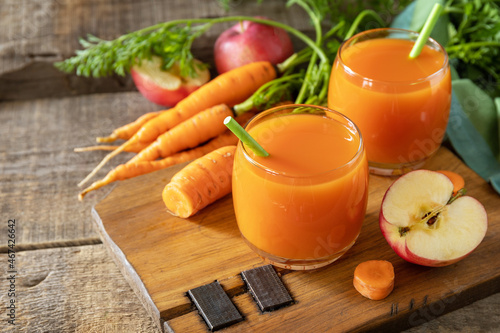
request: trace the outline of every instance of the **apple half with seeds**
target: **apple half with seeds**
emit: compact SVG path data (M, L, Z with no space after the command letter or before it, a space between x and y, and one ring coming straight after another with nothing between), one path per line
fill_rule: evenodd
M424 266L437 267L450 265L462 259L472 252L481 242L485 236L488 224L486 211L481 203L473 197L458 194L453 196L453 183L448 177L441 173L428 170L416 170L403 175L394 182L386 192L381 205L379 220L381 230L388 243L399 256L407 261Z

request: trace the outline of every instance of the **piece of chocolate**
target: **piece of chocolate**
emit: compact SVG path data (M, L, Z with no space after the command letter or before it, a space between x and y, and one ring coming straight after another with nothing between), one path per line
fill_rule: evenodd
M244 271L241 274L243 279L246 283L248 288L259 307L262 312L272 311L291 304L294 301L288 291L272 266L273 265L267 265Z
M243 318L218 281L212 283L189 290L188 295L196 306L200 314L208 326L209 330L214 331L234 324L243 320Z

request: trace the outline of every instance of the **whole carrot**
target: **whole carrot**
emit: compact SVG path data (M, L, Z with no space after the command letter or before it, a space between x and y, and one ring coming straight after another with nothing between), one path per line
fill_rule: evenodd
M153 161L145 161L134 163L121 164L112 170L102 179L93 183L79 194L79 200L83 200L84 196L91 191L96 190L113 182L128 179L149 173L198 158L215 150L222 147L237 144L238 139L229 129L206 143L195 148L183 151L162 159ZM235 118L241 125L245 124L255 113L247 113Z
M234 115L232 111L226 104L220 104L205 110L182 122L176 126L162 134L152 143L131 159L128 163L136 163L142 161L152 161L160 157L166 157L186 149L193 148L206 141L213 138L222 133L227 129L223 122L226 117Z
M230 107L245 100L249 97L263 84L275 78L277 74L275 69L271 63L266 61L261 61L248 64L219 75L189 95L178 103L174 108L162 113L157 117L146 123L136 134L132 139L141 141L150 142L154 140L161 134L197 113L215 105L221 104L225 104Z
M162 193L163 200L168 210L174 215L184 218L190 217L195 214L200 210L231 192L231 181L234 157L236 146L226 146L213 151L195 160L186 166L173 176L171 180L165 187Z
M81 186L91 178L96 173L112 158L117 155L129 145L139 141L149 143L155 140L161 134L197 113L215 105L221 104L225 104L231 107L236 104L242 102L252 95L261 85L275 78L277 74L275 68L270 62L264 61L247 64L224 73L216 77L189 95L181 101L173 108L161 113L161 114L145 123L137 133L117 149L108 154L85 179L77 185Z
M138 118L134 121L125 125L115 129L109 136L105 137L97 137L96 140L98 142L104 143L112 142L118 139L127 140L135 134L145 123L154 118L164 111L154 111L156 112L151 112L144 114Z
M154 142L148 143L137 141L126 146L123 151L138 153L130 162L135 163L141 161L152 161L159 157L166 157L185 149L192 148L222 133L226 128L223 124L224 117L233 115L233 111L225 104L219 104L203 111L184 121L168 131L160 135ZM74 152L81 152L99 150L108 150L112 151L117 149L121 146L100 145L76 148L75 147Z

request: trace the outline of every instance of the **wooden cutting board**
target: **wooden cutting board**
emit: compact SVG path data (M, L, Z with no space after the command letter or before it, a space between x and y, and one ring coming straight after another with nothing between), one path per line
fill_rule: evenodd
M208 207L192 218L180 219L168 214L161 199L161 190L181 165L119 183L92 211L101 236L117 264L145 307L162 330L178 332L207 332L207 327L186 295L187 290L218 280L246 320L224 329L228 332L300 331L344 331L399 330L422 324L443 314L500 291L500 197L477 175L462 163L455 155L443 147L424 167L431 170L446 169L455 171L465 176L467 194L480 200L488 212L489 228L485 239L475 251L465 259L448 267L430 268L407 263L396 255L385 241L378 227L378 213L383 195L395 178L370 175L368 208L360 237L346 255L328 267L312 271L279 271L281 278L295 300L293 305L269 313L261 313L246 289L240 275L242 271L266 264L252 252L240 238L232 207L232 199L229 195ZM368 259L383 259L391 261L395 267L396 279L394 292L384 300L374 301L362 297L352 286L353 271L357 264Z

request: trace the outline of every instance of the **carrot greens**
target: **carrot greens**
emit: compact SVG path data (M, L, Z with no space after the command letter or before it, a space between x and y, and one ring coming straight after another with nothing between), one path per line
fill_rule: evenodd
M286 9L293 5L301 7L308 15L315 35L311 38L291 26L275 21L246 16L232 16L212 18L181 19L164 22L123 35L113 40L104 40L92 35L80 40L83 49L76 52L75 56L55 64L58 69L67 72L76 72L77 76L100 77L113 74L126 75L134 64L138 63L155 55L163 58L163 68L167 70L175 63L179 63L182 77L195 76L194 57L191 51L192 43L218 23L247 20L282 28L305 43L305 47L278 66L281 76L289 79L274 81L268 84L243 105L235 107L244 110L254 107L262 109L274 104L282 98L292 99L296 102L325 104L330 67L342 41L361 31L374 28L388 26L397 15L411 4L412 0L366 0L348 1L308 0L287 0ZM426 5L415 9L417 16L425 12L425 7L437 2L443 3L443 14L449 21L441 23L447 39L441 42L445 47L454 66L461 77L467 77L476 82L492 96L500 94L500 63L498 59L500 55L500 12L497 0L470 1L466 0L451 0L421 1L415 3ZM232 6L232 0L217 0L223 8L229 11ZM259 4L265 0L256 0Z
M134 64L140 64L141 60L148 59L155 55L163 59L162 69L168 70L175 63L179 63L182 76L195 76L194 57L191 51L192 43L216 24L225 22L246 20L278 27L283 29L303 42L306 46L277 67L282 77L266 85L241 106L236 106L241 112L253 108L263 109L283 99L293 100L298 103L326 104L327 90L330 71L337 49L347 33L354 33L368 13L372 15L379 26L385 23L375 12L361 11L357 19L352 20L337 14L336 23L330 26L324 22L331 22L327 15L333 15L332 6L338 6L326 0L288 0L286 6L298 5L308 14L315 33L314 40L291 26L276 21L246 16L231 16L215 18L181 19L161 23L123 35L113 40L104 40L91 35L79 41L84 49L77 51L75 56L54 64L59 70L67 72L76 72L77 75L89 77L100 77L115 74L126 75ZM229 1L220 1L224 7L229 8Z
M500 96L500 5L498 1L494 0L471 1L461 0L447 0L444 11L448 14L450 23L448 27L449 38L445 48L453 64L459 73L461 77L467 77L476 83L491 96Z

